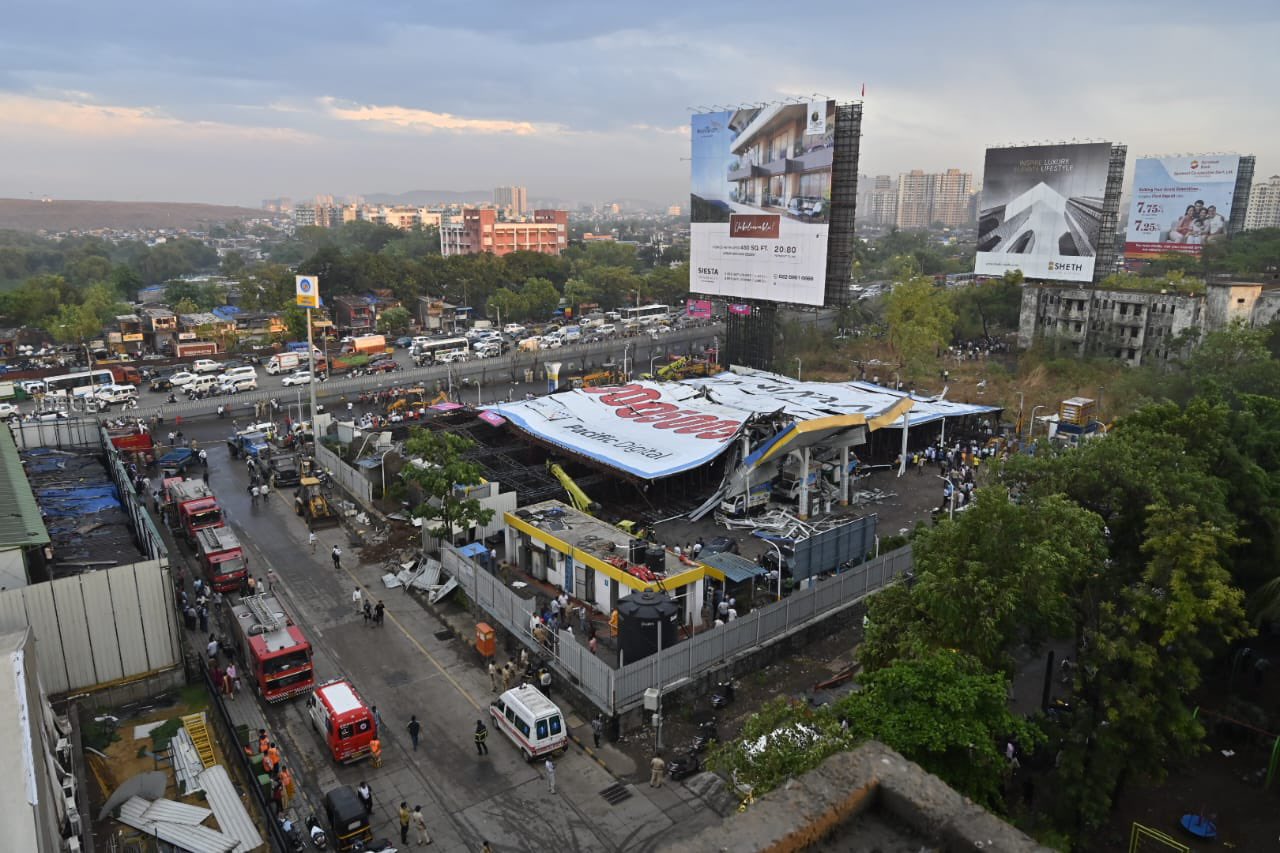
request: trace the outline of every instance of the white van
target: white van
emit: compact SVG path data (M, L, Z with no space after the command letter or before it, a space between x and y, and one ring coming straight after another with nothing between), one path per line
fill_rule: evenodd
M253 379L256 385L257 374L256 369L252 366L247 365L233 368L220 374L219 379L221 384L233 383L247 379Z
M301 354L289 352L273 355L269 360L265 368L266 372L270 375L277 375L291 372L299 368L305 358L305 353Z
M248 375L237 375L219 379L218 389L220 393L228 393L233 394L242 391L257 390L258 386L256 375L250 374Z
M113 384L100 387L94 395L101 401L108 404L122 404L136 400L138 395L136 386L129 384L123 385Z
M194 394L198 392L203 392L207 393L214 390L219 384L219 380L217 376L205 374L197 377L182 386L183 390L190 394Z
M543 695L537 688L527 684L505 691L491 704L490 711L495 727L509 737L527 761L567 749L568 741L564 716L559 707Z
M596 329L597 334L604 337L610 337L616 335L618 331L616 325L610 323L608 324L603 324Z
M464 362L468 360L468 351L461 349L455 349L436 353L434 357L436 363L447 363Z

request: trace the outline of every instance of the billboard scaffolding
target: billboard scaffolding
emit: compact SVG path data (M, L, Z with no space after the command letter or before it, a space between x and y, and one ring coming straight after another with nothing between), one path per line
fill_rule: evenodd
M998 276L1015 269L1030 278L1084 282L1093 281L1099 245L1110 238L1103 228L1112 162L1111 143L1084 143L987 149L975 270L976 274Z

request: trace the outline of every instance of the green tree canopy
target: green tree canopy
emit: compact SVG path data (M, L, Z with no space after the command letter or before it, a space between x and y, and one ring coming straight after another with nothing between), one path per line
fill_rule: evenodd
M401 477L421 489L424 499L413 513L429 524L428 530L434 537L451 541L455 530L464 531L472 526L489 524L494 511L482 507L479 501L471 497L468 488L483 481L480 466L465 459L465 454L476 445L473 441L455 433L415 428L405 444L405 456L412 461L401 470Z

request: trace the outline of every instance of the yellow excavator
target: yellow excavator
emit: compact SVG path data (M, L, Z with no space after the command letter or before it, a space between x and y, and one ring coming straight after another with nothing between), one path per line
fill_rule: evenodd
M339 525L340 520L329 504L322 490L321 482L317 477L302 477L295 495L295 509L298 515L303 517L311 530Z
M666 365L659 367L656 374L645 374L640 378L650 380L657 379L665 381L673 381L693 376L706 376L714 372L713 365L704 360L696 359L689 356L684 356Z

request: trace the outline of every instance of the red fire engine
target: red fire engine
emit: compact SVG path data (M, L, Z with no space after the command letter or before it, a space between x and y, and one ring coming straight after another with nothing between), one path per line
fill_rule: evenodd
M256 687L265 700L273 702L311 691L314 681L311 646L272 594L245 596L231 608L236 627L235 636L241 660L246 670L245 675Z

